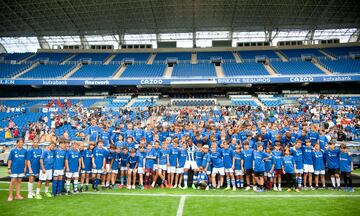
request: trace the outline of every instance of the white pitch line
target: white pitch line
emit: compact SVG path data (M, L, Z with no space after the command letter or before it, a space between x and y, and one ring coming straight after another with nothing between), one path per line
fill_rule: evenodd
M183 214L184 204L185 206L186 195L181 195L180 201L179 204L177 211L177 216L182 216Z

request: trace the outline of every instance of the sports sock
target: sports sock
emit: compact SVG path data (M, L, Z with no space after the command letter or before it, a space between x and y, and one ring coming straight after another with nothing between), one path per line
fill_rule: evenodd
M58 185L58 181L57 180L53 180L52 185L52 194L55 195L56 195L56 193Z
M67 180L66 183L66 191L69 192L70 192L70 180Z
M122 176L121 175L120 180L121 185L125 184L124 183L124 177Z
M188 172L184 173L184 186L187 186L188 184L187 185L188 181L187 183L188 179L188 173L186 173Z
M33 193L33 183L28 182L28 193L32 195Z
M240 180L240 187L244 187L244 180Z
M45 186L45 193L48 193L49 189L49 187L47 186Z
M36 188L36 194L40 194L40 188Z
M336 177L331 177L332 186L335 187L336 187L335 178Z
M74 180L74 189L73 187L74 191L77 191L78 187L78 180Z
M340 177L336 178L337 187L340 187L340 178L338 178Z
M230 187L230 178L227 177L226 179L227 185L227 187Z
M198 180L198 173L197 173L195 174L194 175L193 180L194 184L196 184Z
M58 188L56 193L62 193L62 190L64 183L62 180L59 180L58 183Z
M232 179L231 182L232 186L236 186L235 183L235 179Z
M146 187L148 184L149 177L147 176L145 176L145 182L144 180Z
M298 177L298 187L301 188L302 186L302 177Z
M240 187L240 180L237 179L236 182L236 186L239 187Z

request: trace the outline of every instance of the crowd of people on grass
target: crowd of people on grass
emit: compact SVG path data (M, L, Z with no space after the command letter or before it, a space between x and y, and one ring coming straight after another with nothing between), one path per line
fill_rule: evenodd
M119 188L134 189L151 189L158 186L168 188L219 189L223 187L227 190L252 189L257 192L268 190L282 191L282 177L287 180L287 190L299 192L303 190L325 188L325 171L331 176L331 184L330 188L340 190L340 175L344 181L344 190L353 192L351 174L353 169L351 156L344 143L339 148L335 145L340 136L345 136L345 140L356 139L360 124L358 108L333 108L326 106L312 106L266 108L236 107L207 107L185 108L160 106L142 109L94 110L83 110L72 115L66 110L56 114L60 118L68 117L61 124L70 124L79 135L76 140L69 140L68 135L55 136L51 125L52 117L46 123L42 120L28 125L38 125L32 138L26 137L33 145L28 151L23 147L24 139L19 137L16 142L16 147L11 150L8 162L8 167L11 180L8 200L13 201L13 190L16 186L16 199L23 199L20 194L21 180L25 175L29 176L28 191L28 198L42 199L41 186L45 182L45 196L49 197L91 190L98 191L100 186L102 190ZM46 149L41 149L38 145L44 134L53 133ZM34 194L33 184L38 179ZM48 190L52 181L52 192Z

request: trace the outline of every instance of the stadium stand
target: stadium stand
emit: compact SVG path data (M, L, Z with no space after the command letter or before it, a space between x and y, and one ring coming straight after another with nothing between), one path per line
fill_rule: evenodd
M255 50L251 51L239 51L240 58L244 60L246 60L255 61L255 57L258 56L265 56L269 59L272 60L270 59L276 60L280 59L278 55L272 50Z
M271 65L276 72L280 74L287 75L293 75L297 74L306 75L320 74L324 74L324 72L313 64L311 62L307 61L301 62L303 61L298 61L300 62L271 62Z
M115 57L111 60L111 63L116 63L121 62L125 59L132 59L135 61L133 62L142 63L146 63L146 62L149 58L150 57L150 53L117 53Z
M262 63L223 63L222 66L224 73L224 74L227 77L240 76L254 76L269 75L268 71L267 71Z
M214 64L176 64L174 67L172 75L172 77L216 77L216 73Z
M27 61L36 61L41 59L45 60L44 59L54 62L56 62L60 63L72 55L73 54L67 53L37 53L36 55L28 59Z
M360 73L360 60L321 60L320 62L325 68L334 73Z
M214 57L221 57L223 61L224 60L234 60L234 57L232 53L230 52L197 52L197 59L200 60L210 60Z
M149 77L162 77L166 68L166 65L164 64L153 64L149 65L143 64L134 64L132 65L128 65L124 72L122 73L121 77L125 78Z
M0 64L0 77L3 78L10 78L14 76L24 70L30 66L29 64Z
M71 62L78 61L84 59L91 59L92 62L104 62L110 55L110 53L79 53L70 60Z
M160 52L156 53L156 56L154 60L155 62L159 61L161 62L166 61L167 58L176 58L180 61L190 61L191 59L192 53L190 52L171 52L173 53L167 52Z
M281 52L287 56L289 60L300 58L303 56L301 55L311 55L315 57L324 57L324 53L323 55L319 50L315 49L287 49L285 50L281 50Z
M351 52L352 53L360 53L360 46L353 46L349 47L345 47L327 48L322 49L324 50L328 53L335 57L349 56Z
M79 78L83 77L90 78L103 78L112 77L115 72L119 69L119 65L83 65L70 77L75 78Z
M10 60L19 61L28 57L31 55L35 54L33 53L26 52L24 53L7 53L2 56L4 59L5 60Z
M76 66L74 65L59 65L48 64L44 65L39 65L27 72L21 75L19 78L60 78L64 76L66 74L73 68Z

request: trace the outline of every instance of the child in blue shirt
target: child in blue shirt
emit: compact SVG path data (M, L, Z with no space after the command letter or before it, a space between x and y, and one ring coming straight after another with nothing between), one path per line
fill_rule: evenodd
M147 146L145 160L145 185L144 189L150 189L151 187L152 180L153 174L153 169L156 159L156 151L152 148L152 144L148 142Z
M313 160L312 153L313 149L312 144L310 139L307 139L305 142L305 146L302 147L303 152L304 170L304 189L308 188L307 187L307 179L308 181L310 190L311 189L313 189L312 184L312 174L314 173Z
M124 186L124 181L126 181L127 175L127 165L129 154L128 150L129 151L128 147L123 147L121 152L120 155L121 162L120 163L120 183L119 187L121 190Z
M272 158L269 158L265 160L265 171L264 178L266 185L266 189L271 190L273 186L273 182L274 174L272 170L273 162ZM270 155L272 154L272 148L269 144L269 146L267 146L266 151L267 154Z
M28 188L28 198L32 199L35 195L33 191L33 185L36 176L39 176L40 170L40 158L42 153L42 149L40 149L38 145L39 143L38 139L34 139L32 148L27 151L26 159L27 161L27 169L29 177Z
M39 180L36 191L35 199L42 199L42 197L40 194L41 185L44 180L45 182L45 195L48 197L52 197L52 194L48 192L49 188L50 182L51 181L53 176L52 176L54 164L54 153L55 143L50 143L46 150L43 151L42 154L40 158L40 166L41 170L39 174Z
M296 187L295 178L296 165L294 157L290 155L290 150L289 148L285 148L284 154L286 155L283 158L283 173L284 173L287 180L288 192L291 192L292 188L295 188L296 193L301 191Z
M70 191L70 182L72 178L74 180L73 189L74 193L77 193L78 187L78 181L79 173L81 165L81 158L80 153L78 149L78 144L75 142L73 142L71 148L67 153L65 158L66 176L67 177L66 184L66 190L69 195Z
M113 146L114 149L115 147L115 151L112 153L113 155L111 163L111 180L110 189L112 189L115 185L116 179L118 172L119 168L120 158L121 148L119 147Z
M8 201L13 201L13 195L14 185L16 188L16 194L15 199L18 200L22 200L23 198L20 193L21 189L21 185L22 179L25 175L26 171L26 155L27 151L23 147L24 143L22 139L18 139L16 142L16 147L11 150L8 159L8 174L10 175L11 181L9 187L9 192Z
M82 192L84 183L85 181L85 191L88 191L89 187L89 184L90 176L92 168L92 152L95 147L95 143L94 142L90 142L88 148L83 150L81 153L82 164L81 171L80 190L80 192ZM82 142L80 145L84 145Z
M274 191L281 191L281 177L283 173L282 171L283 161L283 153L281 149L281 144L280 142L276 142L274 148L274 149L271 154L272 156L273 166L272 170L274 171ZM278 187L276 187L276 182L278 182Z
M184 171L184 168L187 156L187 146L186 142L183 142L181 146L183 147L179 150L178 159L176 174L175 179L175 183L174 188L178 187L181 188L182 188L181 184L182 184L183 175Z
M257 186L254 187L254 191L259 192L264 192L264 187L263 189L264 182L264 178L263 178L265 170L265 163L264 161L270 157L268 154L263 151L263 146L261 142L260 141L257 145L257 150L253 152L254 162L254 173L256 180L258 186L259 186L258 190L257 191Z
M243 146L244 144L244 149L241 153L242 157L241 164L241 168L246 178L246 184L247 186L245 190L246 191L250 190L250 176L252 176L254 186L255 184L255 179L253 171L253 149L249 147L249 143L248 141L244 141Z
M127 160L127 174L128 176L127 189L135 189L136 177L137 172L138 164L139 157L136 154L136 150L134 149L130 149L130 155Z
M105 168L106 164L106 162L107 150L103 148L103 141L99 139L97 147L94 148L92 152L92 162L93 170L92 168L93 179L95 179L93 186L94 191L98 191L98 186L100 183L102 175L106 170Z
M173 142L172 148L171 146L169 149L169 162L170 166L168 168L168 173L169 187L172 188L174 183L174 178L175 176L178 159L179 150L178 147L178 139L175 139Z
M304 165L303 160L302 142L300 139L298 139L295 144L295 145L290 151L292 156L294 157L296 165L296 180L299 190L302 186L302 178Z
M244 178L243 180L244 173L242 168L241 167L242 161L241 146L236 144L235 151L233 159L233 167L232 167L234 171L236 180L236 184L237 188L242 188L244 184Z
M314 151L312 153L312 157L314 162L314 166L315 184L316 185L315 189L318 189L319 181L319 176L320 176L322 184L322 187L325 188L325 173L324 156L323 151L322 151L319 143L315 143L314 147Z
M235 179L233 173L234 171L232 167L233 165L233 160L234 154L233 150L229 148L229 144L228 142L224 142L222 151L224 166L226 177L227 186L225 189L225 190L229 190L231 189L230 185L230 181L231 179L231 184L233 187L233 191L236 191Z
M339 157L340 165L340 171L342 176L344 180L344 191L354 192L353 186L352 184L351 173L353 170L353 164L351 156L347 149L347 148L346 144L342 143L340 147L341 152Z
M340 191L340 184L339 165L339 156L340 152L338 148L335 148L335 143L331 141L330 141L328 145L328 149L326 150L324 155L326 160L327 165L329 174L330 174L331 178L332 185L333 189L336 189L336 185Z

